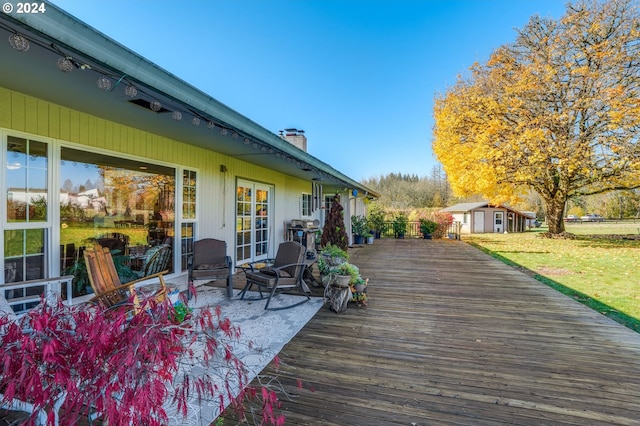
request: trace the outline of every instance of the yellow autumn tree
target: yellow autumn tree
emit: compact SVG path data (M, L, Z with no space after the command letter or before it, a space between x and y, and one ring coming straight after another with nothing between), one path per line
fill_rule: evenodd
M567 200L574 196L595 194L613 190L640 187L640 23L636 3L630 0L614 0L609 2L591 1L568 5L566 14L558 21L534 16L518 34L515 43L497 48L485 64L474 64L467 78L459 77L457 83L443 95L435 97L433 150L448 176L454 194L461 196L480 193L493 203L514 201L529 189L535 190L543 200L549 231L555 235L564 231L563 213Z

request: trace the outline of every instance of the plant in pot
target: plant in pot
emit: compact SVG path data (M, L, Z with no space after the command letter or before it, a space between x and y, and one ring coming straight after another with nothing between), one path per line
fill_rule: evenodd
M373 206L369 208L367 218L368 226L374 235L376 239L380 238L382 232L384 228L385 217L384 212L379 206Z
M408 222L408 218L404 212L400 212L395 215L393 222L393 226L394 234L396 238L404 238Z
M363 236L365 239L366 244L373 244L374 242L375 237L373 233L372 232L368 232Z
M342 287L348 287L352 283L354 283L360 276L358 267L356 265L346 262L339 265L336 269L336 280L335 285Z
M320 273L321 283L325 288L333 282L335 278L336 274L336 266L331 266L323 255L318 258L318 268Z
M362 277L358 277L355 281L351 286L352 297L352 301L356 303L356 305L361 306L366 306L368 298L366 293L366 289L368 284L368 279L363 279Z
M330 244L325 245L320 252L321 257L323 257L328 266L334 267L349 260L349 256L347 252L336 245Z
M434 221L427 219L421 218L420 221L420 230L423 235L423 238L427 239L431 239L433 234L436 230L439 224Z
M366 217L362 215L355 215L351 217L351 224L352 232L354 235L354 244L363 244L365 236L369 233L368 228Z

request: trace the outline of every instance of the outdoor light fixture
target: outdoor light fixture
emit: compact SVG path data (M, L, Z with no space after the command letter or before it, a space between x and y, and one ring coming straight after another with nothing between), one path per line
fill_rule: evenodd
M74 66L72 62L70 57L62 57L58 59L57 64L58 69L63 72L70 72L73 70Z
M36 45L36 49L42 48L57 55L56 67L62 72L69 73L76 68L87 73L89 78L95 74L96 78L95 83L99 89L108 92L114 91L121 83L124 87L123 91L126 97L130 98L128 102L150 110L157 113L171 112L172 119L178 121L182 120L185 113L173 108L175 104L179 108L187 104L174 103L167 100L169 104L163 106L160 100L154 98L153 92L147 92L144 87L136 86L129 81L127 74L113 74L113 70L106 69L98 62L92 64L83 61L88 60L82 56L76 57L71 56L54 44L45 44L35 39L29 39L23 34L14 32L8 35L8 42L13 49L20 52L25 52L30 49L32 40ZM197 127L205 123L208 129L215 130L218 126L221 136L230 136L234 139L242 140L245 145L269 154L274 154L274 150L257 143L251 138L246 137L232 126L226 127L213 121L208 115L202 115L197 112L193 112L188 109L184 109L191 124Z
M20 34L11 34L9 37L9 42L12 47L16 50L21 52L25 52L29 50L30 44L28 40L23 36Z
M137 88L135 86L131 85L130 85L125 88L125 94L129 97L133 98L133 97L137 96L138 92Z
M103 76L98 79L96 83L99 89L107 91L111 89L112 84L110 80L110 79L105 76Z

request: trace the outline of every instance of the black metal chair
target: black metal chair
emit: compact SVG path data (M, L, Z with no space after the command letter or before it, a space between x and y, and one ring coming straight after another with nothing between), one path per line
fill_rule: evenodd
M189 286L194 280L215 279L225 278L227 281L227 294L230 299L233 295L233 287L232 274L233 270L231 257L227 255L227 246L225 241L209 238L194 241L193 255L188 258L188 272Z
M245 272L246 278L246 283L240 294L240 299L249 300L259 300L264 299L263 289L269 290L265 310L276 310L285 309L300 305L310 300L310 290L303 280L304 271L306 267L305 258L306 250L304 246L296 242L290 241L280 244L276 257L271 266L267 266L258 270L248 270ZM290 289L299 288L307 298L299 302L282 307L269 309L269 304L276 291ZM255 285L257 285L260 297L245 299L246 294Z

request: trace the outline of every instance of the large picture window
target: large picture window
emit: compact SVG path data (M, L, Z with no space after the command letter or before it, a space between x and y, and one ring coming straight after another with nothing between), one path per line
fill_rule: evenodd
M83 274L82 261L83 248L95 242L110 248L117 267L121 266L123 270L122 282L144 275L145 263L152 257L146 254L151 253L164 244L174 247L175 225L175 169L168 167L63 147L61 151L60 178L60 222L61 266L62 274L71 273L76 275L74 296L84 293L89 283ZM164 269L173 270L172 260Z

